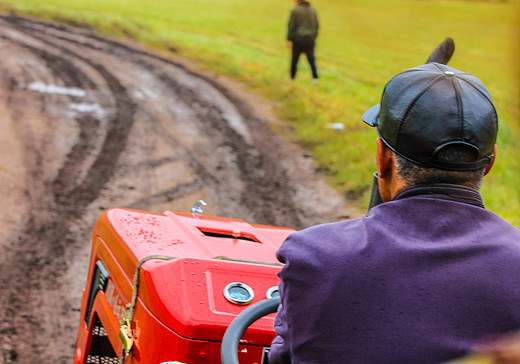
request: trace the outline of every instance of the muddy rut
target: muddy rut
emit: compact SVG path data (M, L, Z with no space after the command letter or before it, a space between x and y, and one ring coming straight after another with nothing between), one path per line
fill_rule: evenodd
M90 232L96 218L104 209L117 206L159 212L170 210L187 212L196 200L204 199L208 204L203 213L243 219L249 222L285 226L297 229L317 223L342 219L353 215L343 198L327 187L322 178L315 173L312 162L303 152L271 131L269 118L255 102L231 83L203 72L176 58L162 58L133 45L102 38L90 31L11 16L0 16L0 197L2 201L0 239L0 363L71 363L79 315L80 296L85 280L90 248Z

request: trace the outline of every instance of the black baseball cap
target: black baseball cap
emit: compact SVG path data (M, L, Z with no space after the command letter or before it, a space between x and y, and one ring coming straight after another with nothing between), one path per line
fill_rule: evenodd
M404 158L421 166L456 171L478 170L491 162L498 129L498 121L497 114L490 95L483 83L475 76L439 63L429 63L405 71L395 76L386 84L380 103L366 111L362 117L363 121L376 128L381 139L391 150ZM449 163L439 160L437 155L443 148L455 144L464 145L476 151L474 161L464 161Z

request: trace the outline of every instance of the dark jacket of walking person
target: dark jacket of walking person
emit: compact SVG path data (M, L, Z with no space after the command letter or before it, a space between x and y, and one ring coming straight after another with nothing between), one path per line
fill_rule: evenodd
M302 0L295 0L296 5L291 12L288 24L288 31L287 36L288 46L292 45L292 51L290 71L291 79L295 79L298 61L301 54L304 53L308 60L312 73L313 81L316 82L318 78L316 63L314 52L316 39L318 35L319 24L316 10L308 1Z
M314 226L291 234L277 252L277 257L285 265L281 272L279 289L281 301L275 321L276 335L269 356L271 364L402 363L437 364L463 356L485 338L520 330L520 231L485 207L479 191L483 177L490 171L496 157L497 113L487 89L476 76L437 63L429 63L398 74L387 83L380 103L363 114L363 120L378 131L376 160L382 203L370 209L366 215L358 219Z

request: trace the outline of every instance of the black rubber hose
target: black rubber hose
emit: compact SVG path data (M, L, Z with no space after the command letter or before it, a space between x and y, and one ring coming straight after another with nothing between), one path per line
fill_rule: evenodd
M276 312L280 301L280 297L275 297L261 301L249 307L240 313L231 323L227 329L223 338L221 348L221 364L239 364L237 355L239 342L243 334L249 326L263 316Z

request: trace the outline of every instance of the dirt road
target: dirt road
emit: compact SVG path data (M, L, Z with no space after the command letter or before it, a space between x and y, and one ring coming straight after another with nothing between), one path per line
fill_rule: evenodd
M272 132L269 126L270 118L255 100L230 82L201 72L178 60L164 59L132 46L101 38L91 32L10 16L0 16L0 224L0 363L71 363L79 315L79 303L89 256L91 229L96 218L106 208L118 206L158 212L165 210L188 211L196 200L203 199L209 204L203 213L244 219L252 223L270 224L300 228L316 223L341 219L357 213L347 211L344 199L329 189L314 171L311 160L300 150Z

